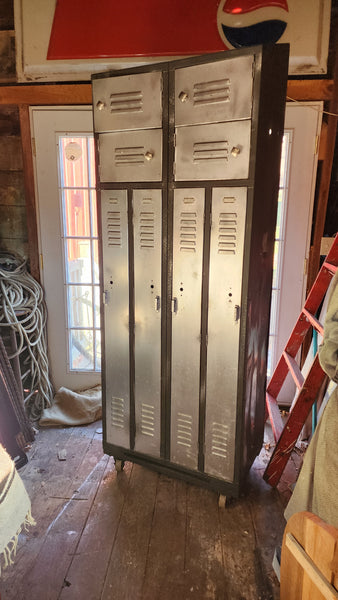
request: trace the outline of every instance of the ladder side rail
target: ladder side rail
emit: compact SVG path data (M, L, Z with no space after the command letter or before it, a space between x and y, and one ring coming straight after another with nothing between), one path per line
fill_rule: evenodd
M291 334L285 347L285 352L293 358L295 358L307 333L311 326L311 324L307 319L303 313L301 313ZM267 392L276 399L278 395L289 371L289 368L286 362L283 353L279 360L267 387Z
M278 483L296 443L302 428L314 402L318 397L321 387L327 376L319 365L318 352L306 378L303 386L285 424L281 435L276 445L263 477L271 486L275 487Z

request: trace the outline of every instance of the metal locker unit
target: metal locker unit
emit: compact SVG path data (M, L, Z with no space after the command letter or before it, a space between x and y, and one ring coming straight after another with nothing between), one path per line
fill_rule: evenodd
M285 44L246 49L93 75L94 124L98 162L102 277L104 450L121 461L130 460L233 496L238 495L251 464L262 446L265 405L265 379L273 252L289 50ZM118 235L117 217L121 225Z

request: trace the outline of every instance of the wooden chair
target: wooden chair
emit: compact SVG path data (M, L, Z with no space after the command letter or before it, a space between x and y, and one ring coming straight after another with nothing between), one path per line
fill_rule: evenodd
M301 512L293 515L287 523L284 534L281 557L280 588L280 600L331 600L338 599L338 529L326 523L320 518L309 512Z

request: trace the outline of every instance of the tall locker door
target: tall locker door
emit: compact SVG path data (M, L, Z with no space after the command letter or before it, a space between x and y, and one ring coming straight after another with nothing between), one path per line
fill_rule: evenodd
M172 360L171 385L171 460L187 468L198 469L198 451L200 367L201 305L202 283L204 210L204 189L176 189L174 195L173 258L172 309Z
M209 287L208 328L206 389L205 454L204 471L209 474L231 482L234 477L235 445L237 408L237 387L238 371L242 276L247 193L246 188L229 188L213 188L212 198Z
M136 421L135 444L135 450L144 453L159 457L160 453L161 411L161 301L162 225L162 190L138 190L133 191L134 263L135 328L135 417Z
M104 335L105 341L106 403L106 437L108 442L125 447L129 446L130 391L129 346L129 290L127 192L123 190L101 191L102 244L103 260L104 315L105 329Z

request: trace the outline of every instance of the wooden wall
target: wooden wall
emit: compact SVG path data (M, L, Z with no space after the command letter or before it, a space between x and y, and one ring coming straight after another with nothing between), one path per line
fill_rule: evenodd
M18 107L11 105L0 105L0 246L0 250L13 251L23 256L28 257L26 209L24 186L22 152L19 113ZM14 17L13 8L13 0L0 0L0 84L16 82L15 55Z

